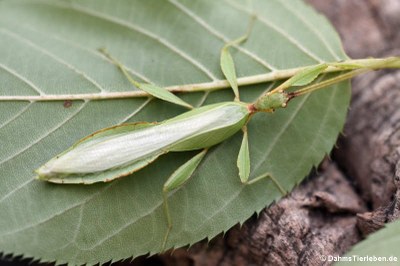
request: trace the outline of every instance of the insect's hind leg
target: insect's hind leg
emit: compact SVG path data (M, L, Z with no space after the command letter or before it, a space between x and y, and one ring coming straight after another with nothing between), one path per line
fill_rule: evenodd
M271 174L267 173L262 175L261 175L242 184L249 185L251 185L258 182L258 181L262 180L267 179L271 180L283 196L286 196L288 193L280 184Z
M199 153L177 169L172 174L165 183L163 187L163 208L164 212L167 222L167 230L163 240L162 247L161 251L164 251L168 240L169 235L172 229L172 218L169 209L168 201L168 197L169 193L182 187L190 178L204 157L207 152L207 149L205 149Z

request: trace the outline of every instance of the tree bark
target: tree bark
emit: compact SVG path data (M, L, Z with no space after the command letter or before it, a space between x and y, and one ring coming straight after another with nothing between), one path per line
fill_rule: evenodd
M181 248L171 254L159 257L165 265L328 265L332 263L322 261L321 256L342 255L368 234L381 228L385 223L398 219L400 211L400 71L380 71L357 77L353 82L353 97L344 135L338 140L338 149L334 150L333 161L324 161L317 174L306 180L288 196L264 210L258 217L254 217L245 223L241 228L237 227L207 243L199 243L187 250ZM358 1L338 0L330 1L308 0L316 9L325 14L339 32L348 55L354 58L373 56L379 57L399 55L400 39L400 2L396 0L372 0Z

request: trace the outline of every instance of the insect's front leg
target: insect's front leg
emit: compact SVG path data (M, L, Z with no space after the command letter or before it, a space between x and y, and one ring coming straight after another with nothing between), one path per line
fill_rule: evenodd
M204 149L203 151L199 153L177 169L172 174L165 183L163 187L163 203L164 211L167 223L167 230L163 240L162 246L162 250L164 250L172 227L172 220L169 209L168 203L168 199L169 193L182 187L190 178L206 154L208 149Z

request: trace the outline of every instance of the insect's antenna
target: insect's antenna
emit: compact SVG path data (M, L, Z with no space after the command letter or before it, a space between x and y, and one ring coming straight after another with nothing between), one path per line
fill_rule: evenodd
M400 68L400 57L390 57L392 58L380 59L369 59L365 61L355 60L351 62L344 62L324 63L300 69L298 69L294 75L274 89L266 92L259 97L253 104L249 105L254 112L272 112L278 108L284 108L290 100L298 96L309 93L314 91L337 83L351 78L357 75L371 71L386 68ZM312 84L316 78L325 72L331 72L333 71L344 71L334 77L317 83ZM290 92L285 92L286 89L301 86L302 88L298 90Z
M357 75L365 73L370 71L379 69L383 67L391 67L398 68L399 62L399 57L394 57L392 58L388 58L384 60L377 63L373 63L369 65L361 66L361 68L344 73L330 79L314 84L305 87L296 91L288 93L289 100L298 96L306 94L329 86L337 83L351 78ZM327 65L338 66L342 63L334 63L332 64L325 64Z
M290 78L268 93L269 95L283 92L288 89L295 86L305 86L309 84L324 72L331 72L332 70L339 71L349 71L343 74L317 84L311 85L297 91L289 94L293 97L305 94L313 91L353 77L356 75L375 70L386 68L400 68L400 57L389 57L391 58L379 59L381 60L371 59L362 62L359 60L349 60L353 62L343 62L323 63L302 69Z

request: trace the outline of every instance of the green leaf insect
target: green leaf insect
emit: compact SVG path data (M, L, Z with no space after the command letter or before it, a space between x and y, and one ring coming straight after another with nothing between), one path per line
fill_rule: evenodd
M338 67L341 63L321 64L300 69L293 76L276 88L263 94L253 103L240 102L238 92L233 87L235 94L235 101L223 102L196 108L170 119L157 123L140 122L120 125L100 130L79 141L67 150L53 158L36 170L37 179L64 184L91 184L99 182L108 182L131 174L150 164L160 156L169 152L176 152L198 150L203 150L180 167L168 178L163 187L163 204L168 228L162 243L162 247L164 251L172 226L172 222L167 201L169 193L182 187L190 178L205 156L209 148L222 142L239 131L243 130L243 138L237 160L238 174L241 183L250 185L264 178L271 178L282 193L286 193L275 179L267 175L249 180L250 170L250 159L247 129L246 125L254 114L260 112L272 112L276 109L286 107L289 101L298 96L306 94L360 74L374 69L388 67L398 67L399 58L391 58L386 60L371 61L377 63L357 68L344 67L347 71L332 78L319 82L313 83L315 79L331 66ZM160 91L156 85L138 83L133 79L121 64L103 51L120 69L132 84L145 90L152 96L185 106L190 107L173 94L161 87ZM233 61L226 62L221 57L221 68L225 69L222 73L235 73ZM289 92L285 91L293 86L304 86L303 88Z

